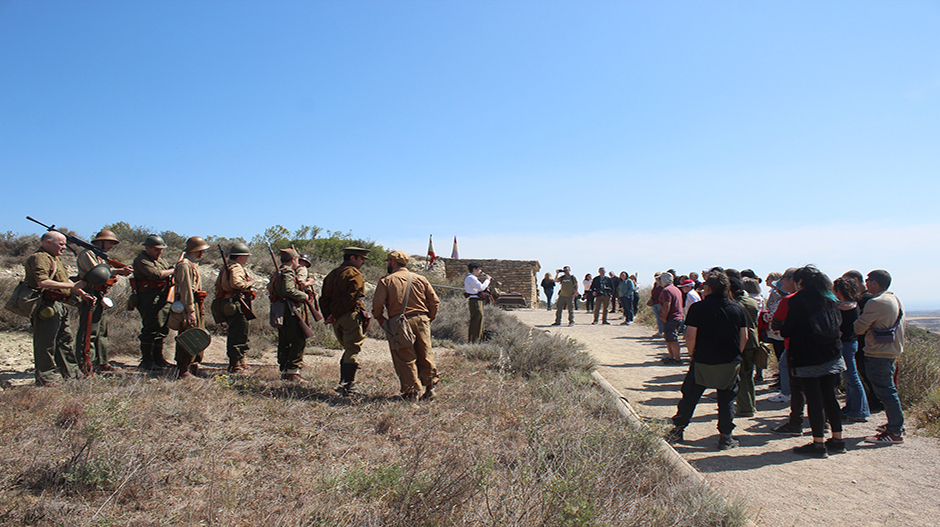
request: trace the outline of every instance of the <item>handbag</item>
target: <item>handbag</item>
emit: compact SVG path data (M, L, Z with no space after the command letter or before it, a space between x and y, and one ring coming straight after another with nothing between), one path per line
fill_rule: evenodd
M286 305L284 300L279 300L274 302L271 302L269 312L269 323L274 328L279 328L283 326L284 322L284 314Z
M710 388L725 390L729 390L733 388L738 379L738 374L740 367L740 362L710 365L696 362L694 366L695 383Z
M758 348L755 350L753 362L755 368L760 369L765 369L768 367L769 355L771 351L769 345L763 342L760 342Z
M412 330L410 325L404 314L410 295L413 277L413 274L409 272L405 293L402 304L402 310L400 314L390 318L382 324L382 328L385 332L391 348L395 350L408 347L414 344L416 336Z
M872 328L875 342L883 344L888 344L893 343L896 338L896 333L903 315L903 311L899 306L899 315L893 327L880 329Z

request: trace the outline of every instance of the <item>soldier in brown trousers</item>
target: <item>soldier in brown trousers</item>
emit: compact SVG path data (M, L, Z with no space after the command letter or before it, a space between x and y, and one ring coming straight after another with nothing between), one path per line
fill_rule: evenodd
M439 379L431 348L430 322L436 317L440 302L432 286L425 277L411 272L405 268L410 258L404 252L395 250L389 253L387 259L388 275L380 280L376 288L373 303L372 313L377 322L384 326L388 317L404 316L415 337L415 341L411 344L396 342L394 338L389 338L390 348L396 373L399 379L402 398L409 401L415 401L422 385L426 388L421 398L430 400L433 396L433 389ZM407 298L407 304L403 305Z

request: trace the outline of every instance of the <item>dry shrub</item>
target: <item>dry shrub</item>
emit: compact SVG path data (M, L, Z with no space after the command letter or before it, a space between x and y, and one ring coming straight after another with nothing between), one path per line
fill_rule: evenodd
M930 435L940 435L940 337L928 331L906 324L904 350L899 358L898 373L898 393L903 405L911 410L917 417L918 426L923 428Z
M437 360L445 378L435 402L416 404L390 402L398 387L390 366L369 364L361 372L368 395L353 399L336 396L324 381L332 366L314 366L312 384L301 386L280 382L272 368L258 368L252 376L220 376L214 381L178 382L129 376L70 381L61 390L24 387L0 392L0 503L0 524L9 525L151 525L156 524L408 526L417 525L740 525L741 511L705 490L686 488L658 454L658 439L629 430L620 419L607 395L592 385L586 372L532 374L531 379L509 376L454 355L442 352ZM69 404L84 408L81 418L69 429L55 423Z

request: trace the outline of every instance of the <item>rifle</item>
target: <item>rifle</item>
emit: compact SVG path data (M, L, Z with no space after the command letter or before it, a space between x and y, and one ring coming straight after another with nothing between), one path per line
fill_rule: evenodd
M128 267L128 265L109 257L107 253L95 245L68 234L60 230L55 228L55 225L49 226L42 223L27 215L26 219L38 224L50 231L54 231L59 233L66 237L68 243L74 244L78 246L91 251L96 255L104 260L113 267L122 268ZM73 248L69 248L74 252Z
M309 288L309 291L305 286L304 291L307 293L308 297L307 301L304 303L305 307L305 311L307 312L314 318L315 322L320 322L323 318L322 314L320 313L316 307L316 294L312 287ZM295 248L292 245L292 249L297 252Z
M235 292L234 296L241 307L247 321L253 320L257 318L250 305L245 299L243 293L239 292ZM219 249L223 264L223 269L221 272L228 276L229 281L231 281L231 275L228 266L228 261L222 248L221 244L217 244Z
M297 314L292 301L288 299L284 299L285 304L290 312L298 322L299 326L306 339L314 336L314 332L304 320ZM268 249L276 270L274 280L280 275L280 273L278 262L272 247L268 243Z

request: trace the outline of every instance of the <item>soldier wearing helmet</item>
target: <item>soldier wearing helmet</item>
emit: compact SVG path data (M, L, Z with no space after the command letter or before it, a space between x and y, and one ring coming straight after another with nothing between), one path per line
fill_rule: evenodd
M245 357L248 347L249 329L248 321L239 301L244 300L249 306L254 297L253 287L254 279L250 277L244 266L247 262L251 254L247 244L238 241L228 250L228 267L220 272L215 285L216 300L220 302L221 312L227 325L227 336L226 347L229 360L228 373L241 373L248 369Z
M85 290L88 294L96 296L98 300L93 307L86 303L82 303L79 310L79 324L75 346L76 350L84 347L86 333L90 332L90 346L88 351L94 369L101 372L114 372L117 368L109 364L108 351L108 320L105 303L100 300L107 294L108 290L115 282L117 276L129 276L133 270L128 266L117 268L111 267L105 259L99 256L89 249L85 249L77 255L78 276L80 280L86 280L86 275L95 267L103 265L110 269L110 275L105 284L96 286L86 285ZM120 243L114 233L107 229L102 229L91 242L106 253ZM91 325L88 322L88 313L92 309Z
M131 280L132 296L129 302L130 308L136 307L141 318L142 328L138 338L140 342L141 360L139 367L144 370L160 370L174 366L164 359L162 350L164 341L169 331L167 324L170 308L167 297L175 269L161 255L167 246L162 237L151 233L143 243L143 249L132 264L134 276Z
M205 321L203 305L207 293L201 289L201 279L198 269L197 263L205 254L209 246L202 237L194 236L187 239L186 244L184 258L177 263L174 270L175 294L174 300L182 303L181 321L177 330L181 333L187 329L195 327L205 329ZM199 366L203 357L203 351L193 357L178 341L176 347L175 358L179 372L179 379L187 379L199 375Z

